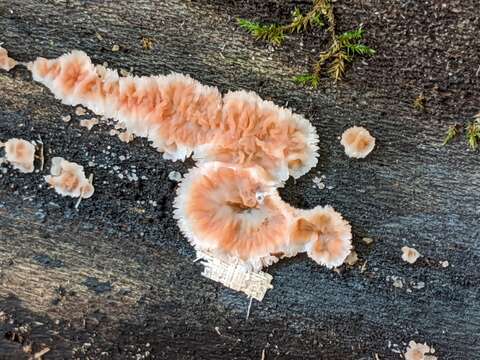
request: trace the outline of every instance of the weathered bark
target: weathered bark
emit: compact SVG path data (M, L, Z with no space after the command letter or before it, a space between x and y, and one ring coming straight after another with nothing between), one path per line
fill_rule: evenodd
M479 176L480 156L467 150L463 140L445 148L440 146L449 123L472 117L480 103L478 56L480 52L478 9L474 1L424 2L417 4L400 1L335 2L339 30L349 30L360 22L366 23L369 44L378 50L374 59L356 62L348 71L346 81L336 85L326 79L317 91L296 87L289 78L305 70L312 49L325 48L326 34L292 36L283 47L275 50L253 40L235 26L235 15L271 21L285 19L295 4L253 1L219 5L185 1L68 1L0 0L0 39L13 57L24 62L37 56L54 57L73 49L84 49L96 62L146 75L173 71L187 73L204 83L220 87L224 91L246 88L306 115L318 129L322 143L319 167L295 182L290 180L281 191L283 198L299 208L330 203L354 225L354 244L361 260L353 267L342 268L340 274L324 269L303 256L283 261L267 270L274 276L274 286L262 303L254 302L249 320L245 320L248 301L244 296L202 278L191 249L179 232L171 213L176 184L166 178L172 169L184 173L194 164L165 162L146 142L138 139L128 145L108 135L108 127L80 128L76 119L67 125L59 119L74 109L61 105L44 87L34 83L25 68L0 73L0 141L11 137L40 138L45 142L47 165L44 171L23 175L11 169L0 177L0 312L0 359L29 357L20 347L33 343L33 353L47 346L51 349L43 358L138 358L138 354L157 358L260 359L264 350L265 358L358 359L396 359L409 340L425 341L434 346L440 359L480 359L480 281ZM81 164L95 174L96 192L92 198L81 202L79 212L74 209L75 200L57 196L43 184L50 157L59 155ZM367 126L377 138L377 149L366 159L358 162L345 158L337 137L353 123ZM424 256L412 266L400 260L400 248L405 245L416 247ZM119 178L114 167L148 177L135 182ZM422 92L428 99L425 112L415 111L411 103ZM326 185L333 189L318 190L311 180L319 171L326 176ZM142 35L156 40L153 50L142 49ZM403 279L403 288L393 287L391 275ZM376 240L368 247L360 239L366 235ZM111 52L112 44L120 44L120 52ZM443 268L438 262L448 260L450 266ZM412 286L424 281L422 290Z

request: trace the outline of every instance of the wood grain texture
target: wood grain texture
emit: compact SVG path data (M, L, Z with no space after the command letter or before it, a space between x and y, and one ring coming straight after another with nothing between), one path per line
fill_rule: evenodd
M348 71L346 81L335 85L326 79L317 91L296 87L290 77L307 70L315 52L325 45L326 34L291 36L283 48L274 49L252 39L235 25L236 15L267 22L287 19L290 10L306 2L266 1L225 2L209 1L68 1L0 0L0 41L15 59L26 61L39 56L54 57L73 49L83 49L97 62L143 75L182 72L224 91L246 88L305 115L317 128L321 139L319 166L295 182L290 179L280 195L295 206L307 208L330 203L353 224L355 247L361 260L354 266L341 268L340 274L324 269L303 256L278 263L267 271L274 276L273 286L262 303L254 303L248 322L245 318L248 301L244 296L202 278L191 248L179 233L171 211L176 184L168 179L169 171L187 172L194 162L174 163L166 161L140 138L127 145L108 135L108 126L100 125L89 132L79 126L72 108L60 104L44 87L34 83L25 68L0 73L0 141L11 137L40 138L45 142L47 165L45 171L22 175L10 169L0 179L0 359L29 358L21 346L32 345L31 353L49 346L45 359L130 359L260 359L263 349L267 359L375 359L399 359L410 339L434 345L440 359L480 359L480 227L480 154L468 151L463 140L446 147L440 146L448 124L470 118L480 107L479 65L478 9L474 1L424 2L392 1L339 1L335 3L340 32L364 22L369 44L378 51L374 59L357 61ZM73 199L61 198L45 187L43 179L52 156L60 156L79 163L95 175L96 193L75 211ZM377 149L363 161L345 158L337 137L352 124L366 126L377 139ZM405 245L414 247L424 255L413 266L402 261L400 248ZM427 98L426 112L413 110L412 102L422 92ZM332 189L319 190L311 180L321 172ZM153 50L142 49L141 40L144 35L155 39ZM403 288L393 287L392 275L403 279ZM366 235L376 240L368 247L360 239ZM126 176L134 170L141 180L129 181ZM60 117L72 113L73 120L65 125ZM450 265L444 269L438 262L446 259ZM423 289L413 288L419 281L426 283ZM120 46L120 52L111 52L114 43Z

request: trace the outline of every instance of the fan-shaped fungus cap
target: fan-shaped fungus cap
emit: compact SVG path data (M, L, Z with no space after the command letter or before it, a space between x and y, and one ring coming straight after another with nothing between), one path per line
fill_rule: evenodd
M286 212L283 203L275 189L266 182L257 170L252 168L240 168L217 163L208 163L190 171L180 184L174 204L176 209L174 214L183 233L197 250L209 251L231 262L239 261L249 267L258 270L264 265L263 258L267 258L280 251L288 241L288 233L290 222L290 217Z
M243 91L228 92L223 98L222 122L215 141L195 151L195 157L202 161L220 161L249 167L258 165L265 169L275 180L285 181L290 175L300 177L317 163L318 137L314 128L309 122L299 115L293 113L289 110L278 106L272 102L263 100L256 93Z
M8 56L8 54L7 50L0 46L0 69L8 71L12 69L12 68L16 66L17 62L13 59Z
M94 187L85 176L83 166L68 161L60 157L52 157L51 175L45 177L46 182L55 189L55 190L59 195L66 196L88 198L92 196L94 192Z
M375 145L375 139L366 128L354 126L346 130L342 135L341 139L341 143L344 147L346 155L350 157L357 158L365 158L373 149Z
M12 138L2 145L6 146L5 147L5 157L8 162L11 163L14 168L24 173L30 173L34 171L35 146L28 141L22 139Z
M337 212L330 206L324 207L317 207L311 210L300 210L292 226L291 235L291 246L300 249L304 249L310 257L318 263L330 267L335 267L341 265L350 252L352 235L351 232L351 227L347 221L342 218L341 214Z

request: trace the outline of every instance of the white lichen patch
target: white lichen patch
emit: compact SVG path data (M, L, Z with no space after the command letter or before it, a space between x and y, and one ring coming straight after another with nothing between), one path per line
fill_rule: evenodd
M50 173L52 175L45 176L45 180L50 186L54 188L57 193L63 196L87 198L91 197L94 192L94 188L90 180L86 178L84 171L83 166L68 161L60 157L53 157Z
M387 280L390 280L391 278L392 284L393 286L397 288L403 288L404 286L404 282L402 278L397 276L390 276L392 277L387 277Z
M424 344L418 343L412 340L409 343L407 350L404 354L405 360L437 360L437 356L431 355L435 353L435 349L433 347L429 346L425 343Z
M415 263L417 260L421 255L416 249L405 246L401 248L402 252L402 260L403 260L411 264Z
M5 160L10 163L13 167L21 172L26 173L30 173L34 171L35 148L34 144L28 141L21 139L15 138L13 138L4 143L0 143L0 147L5 147Z

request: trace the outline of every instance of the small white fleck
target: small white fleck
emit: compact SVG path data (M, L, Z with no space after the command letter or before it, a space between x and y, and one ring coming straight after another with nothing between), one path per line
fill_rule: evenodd
M180 173L176 171L171 171L168 175L169 180L175 181L177 182L181 181L182 177L181 173Z

